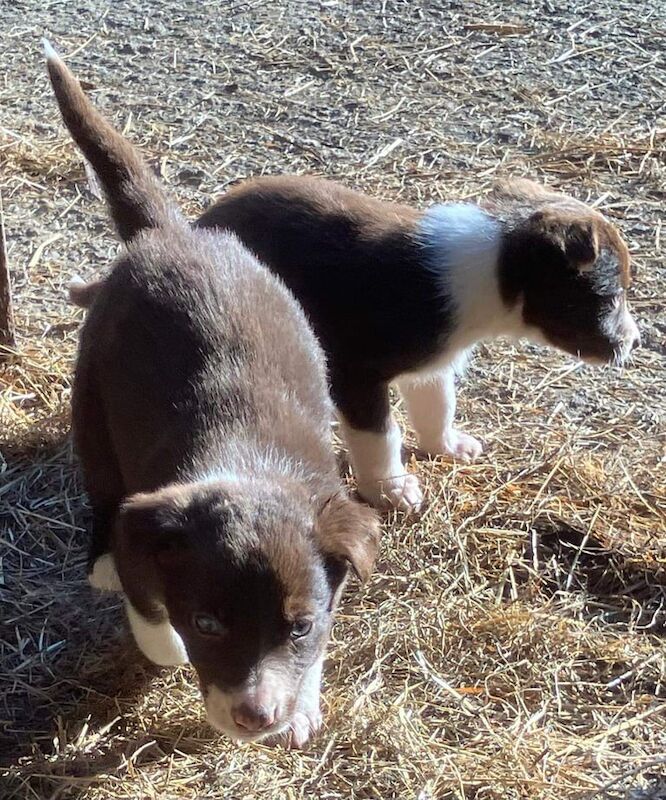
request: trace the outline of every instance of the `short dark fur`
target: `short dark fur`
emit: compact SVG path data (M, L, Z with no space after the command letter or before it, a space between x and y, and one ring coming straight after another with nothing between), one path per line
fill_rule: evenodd
M413 233L419 214L409 207L383 203L328 181L285 177L253 180L232 191L201 216L195 225L200 228L231 228L252 251L280 276L301 302L328 357L333 400L353 428L383 431L388 417L388 385L395 376L426 364L437 355L451 318L439 298L434 274L423 267L423 250Z
M303 177L266 177L249 181L227 193L195 222L198 228L228 229L234 233L287 284L301 302L327 354L334 402L353 428L383 432L389 420L388 384L402 373L418 372L444 350L454 323L454 312L441 293L439 283L416 229L422 214L407 206L379 201L329 181ZM505 300L514 301L519 293L525 295L525 321L542 328L553 344L569 352L611 360L613 346L599 334L600 315L609 299L600 283L600 274L615 273L614 289L627 284L628 257L624 243L603 217L587 207L523 180L498 188L485 208L502 222L504 234L500 271ZM597 227L605 233L605 248L593 272L579 274L578 265L599 256L590 237ZM560 212L556 204L564 200L573 205ZM539 211L550 203L555 210L550 215Z
M610 362L614 356L614 347L603 327L603 321L612 311L614 301L631 283L628 249L616 229L597 212L576 200L558 194L530 181L518 180L508 184L500 184L487 201L490 213L497 213L504 222L505 232L500 268L501 288L505 301L513 304L520 295L523 300L523 319L529 324L540 329L552 344L571 354Z
M349 500L342 489L330 440L330 406L321 351L292 295L234 237L214 231L193 230L172 207L138 155L91 106L75 79L60 60L50 57L49 70L65 122L102 179L115 222L128 247L96 294L82 331L73 392L73 427L94 518L93 559L111 549L128 602L151 624L168 619L183 639L206 693L212 685L224 690L242 683L268 655L283 664L284 680L289 682L287 716L293 711L304 669L322 654L348 563L365 579L371 568L377 548L378 522L374 512ZM194 611L216 615L226 632L223 639L201 636L193 624ZM313 632L294 643L289 637L294 620L303 615L313 620Z

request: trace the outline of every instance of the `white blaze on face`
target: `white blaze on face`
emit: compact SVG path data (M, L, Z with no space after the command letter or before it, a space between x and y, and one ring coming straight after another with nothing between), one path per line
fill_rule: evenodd
M275 734L286 728L289 724L296 704L298 684L294 685L293 678L281 664L263 664L258 675L252 675L243 686L226 692L211 684L204 697L208 721L213 727L232 738L241 739L256 739ZM267 717L263 726L256 722L252 722L247 718L264 712Z

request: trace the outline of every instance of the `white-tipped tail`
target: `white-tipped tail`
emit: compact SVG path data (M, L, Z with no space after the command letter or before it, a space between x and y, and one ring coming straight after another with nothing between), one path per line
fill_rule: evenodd
M99 179L110 207L112 217L121 238L127 242L143 229L158 228L172 226L178 218L177 210L170 203L157 179L138 153L128 141L109 124L95 108L77 80L49 43L45 40L44 49L47 57L46 66L64 123Z
M61 57L51 44L49 40L45 38L42 38L42 44L45 56L48 61L60 61Z

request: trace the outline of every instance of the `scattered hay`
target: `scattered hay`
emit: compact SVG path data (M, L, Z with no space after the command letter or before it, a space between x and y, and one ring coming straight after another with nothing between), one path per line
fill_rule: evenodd
M662 270L666 78L659 50L666 24L660 3L589 2L498 5L482 0L467 4L257 2L202 4L190 0L108 5L86 0L79 3L16 4L4 10L0 173L20 339L15 356L0 374L1 453L0 668L2 796L10 798L302 798L540 798L658 798L666 796L665 503L664 381L666 276ZM82 580L88 511L68 439L71 371L81 313L64 302L64 288L72 273L91 275L108 265L117 248L75 150L59 125L37 46L45 28L89 85L97 101L142 148L192 216L228 185L251 174L305 171L337 177L381 196L417 203L475 195L504 173L537 175L594 203L619 222L639 266L634 296L645 344L625 373L591 369L535 347L481 346L465 380L459 413L464 427L485 439L487 454L474 466L411 458L427 486L430 503L421 519L388 518L378 572L363 590L351 587L334 633L325 679L326 728L305 753L228 743L206 726L191 671L153 669L128 640L118 599L93 596Z

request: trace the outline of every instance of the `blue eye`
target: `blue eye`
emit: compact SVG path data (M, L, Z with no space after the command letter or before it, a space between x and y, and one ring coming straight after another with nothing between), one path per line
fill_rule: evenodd
M210 637L215 636L219 637L225 634L226 630L220 621L212 615L200 613L194 614L192 619L193 625L199 634Z
M303 618L295 621L292 625L290 635L293 640L305 637L311 632L313 625L312 620Z

